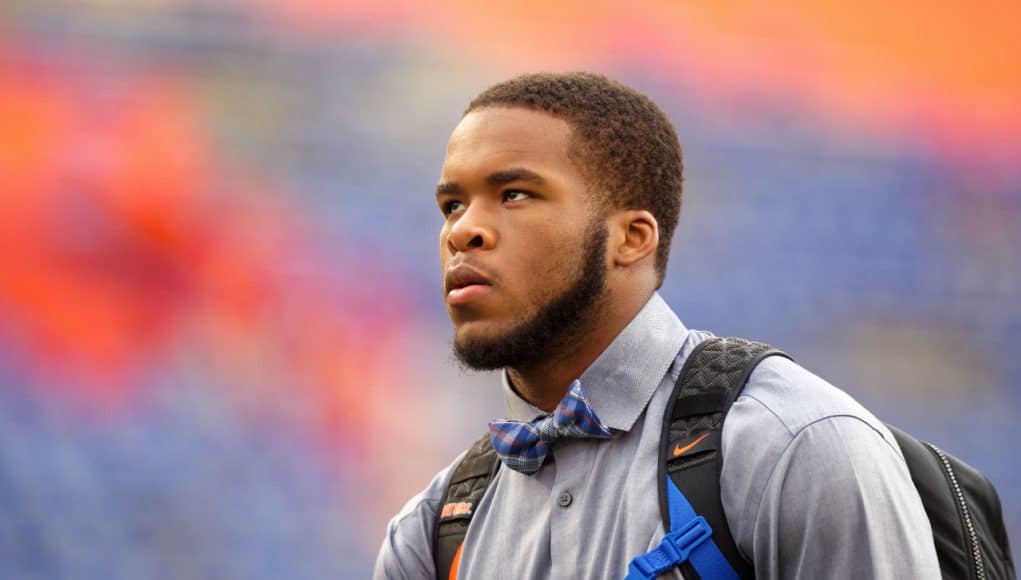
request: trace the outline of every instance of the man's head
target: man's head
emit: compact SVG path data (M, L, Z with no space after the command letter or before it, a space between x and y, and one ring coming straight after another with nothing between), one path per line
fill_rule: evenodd
M681 197L682 168L680 147L671 123L650 98L597 74L572 73L522 76L491 87L474 99L451 137L436 197L446 219L440 238L448 310L455 325L455 352L465 365L476 368L529 365L562 353L599 323L616 302L615 291L651 292L663 282L671 235L677 223Z

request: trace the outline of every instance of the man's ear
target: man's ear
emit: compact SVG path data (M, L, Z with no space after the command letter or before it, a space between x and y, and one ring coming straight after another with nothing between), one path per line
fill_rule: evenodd
M648 210L622 210L612 214L608 219L611 232L610 257L615 267L626 268L635 264L655 253L659 243L658 224L655 218Z

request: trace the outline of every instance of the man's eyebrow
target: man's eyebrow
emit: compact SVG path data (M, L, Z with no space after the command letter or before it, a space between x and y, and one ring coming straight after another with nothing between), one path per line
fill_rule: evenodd
M486 180L491 187L496 187L519 181L527 181L541 185L545 183L545 179L538 174L530 170L522 168L515 168L496 172L489 175ZM440 182L436 188L436 196L449 195L462 195L464 192L460 185L455 182Z
M545 184L545 180L539 175L527 169L521 168L515 168L507 170L496 172L487 176L487 181L490 186L498 186L503 185L517 181L527 181L539 184Z
M455 182L440 182L436 188L436 196L447 195L458 195L463 193L462 188Z

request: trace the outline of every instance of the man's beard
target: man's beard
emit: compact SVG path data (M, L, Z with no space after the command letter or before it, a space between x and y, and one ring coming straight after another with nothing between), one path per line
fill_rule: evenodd
M602 307L604 290L606 285L605 254L609 232L602 220L596 220L586 233L582 272L568 289L542 306L533 316L500 336L454 341L454 355L463 366L475 370L491 370L505 367L518 368L531 365L555 356L571 346L586 326L585 319Z

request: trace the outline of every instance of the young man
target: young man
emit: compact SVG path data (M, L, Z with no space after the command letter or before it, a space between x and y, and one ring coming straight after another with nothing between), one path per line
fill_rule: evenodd
M455 329L454 350L460 362L473 369L502 369L507 419L530 423L551 443L540 453L507 451L522 427L495 421L490 427L503 463L475 511L459 555L458 578L624 578L630 560L656 547L664 535L658 498L658 454L664 409L680 369L692 349L711 334L687 329L656 292L662 282L681 203L682 154L672 123L648 97L598 74L530 74L493 86L474 99L450 139L436 195L445 222L439 236L445 303ZM759 578L935 578L940 576L929 524L897 444L882 423L843 392L783 357L769 357L757 367L724 423L721 499L734 539ZM432 537L443 493L458 457L391 521L376 564L375 578L436 578ZM556 438L542 418L560 407L582 416L582 425Z

